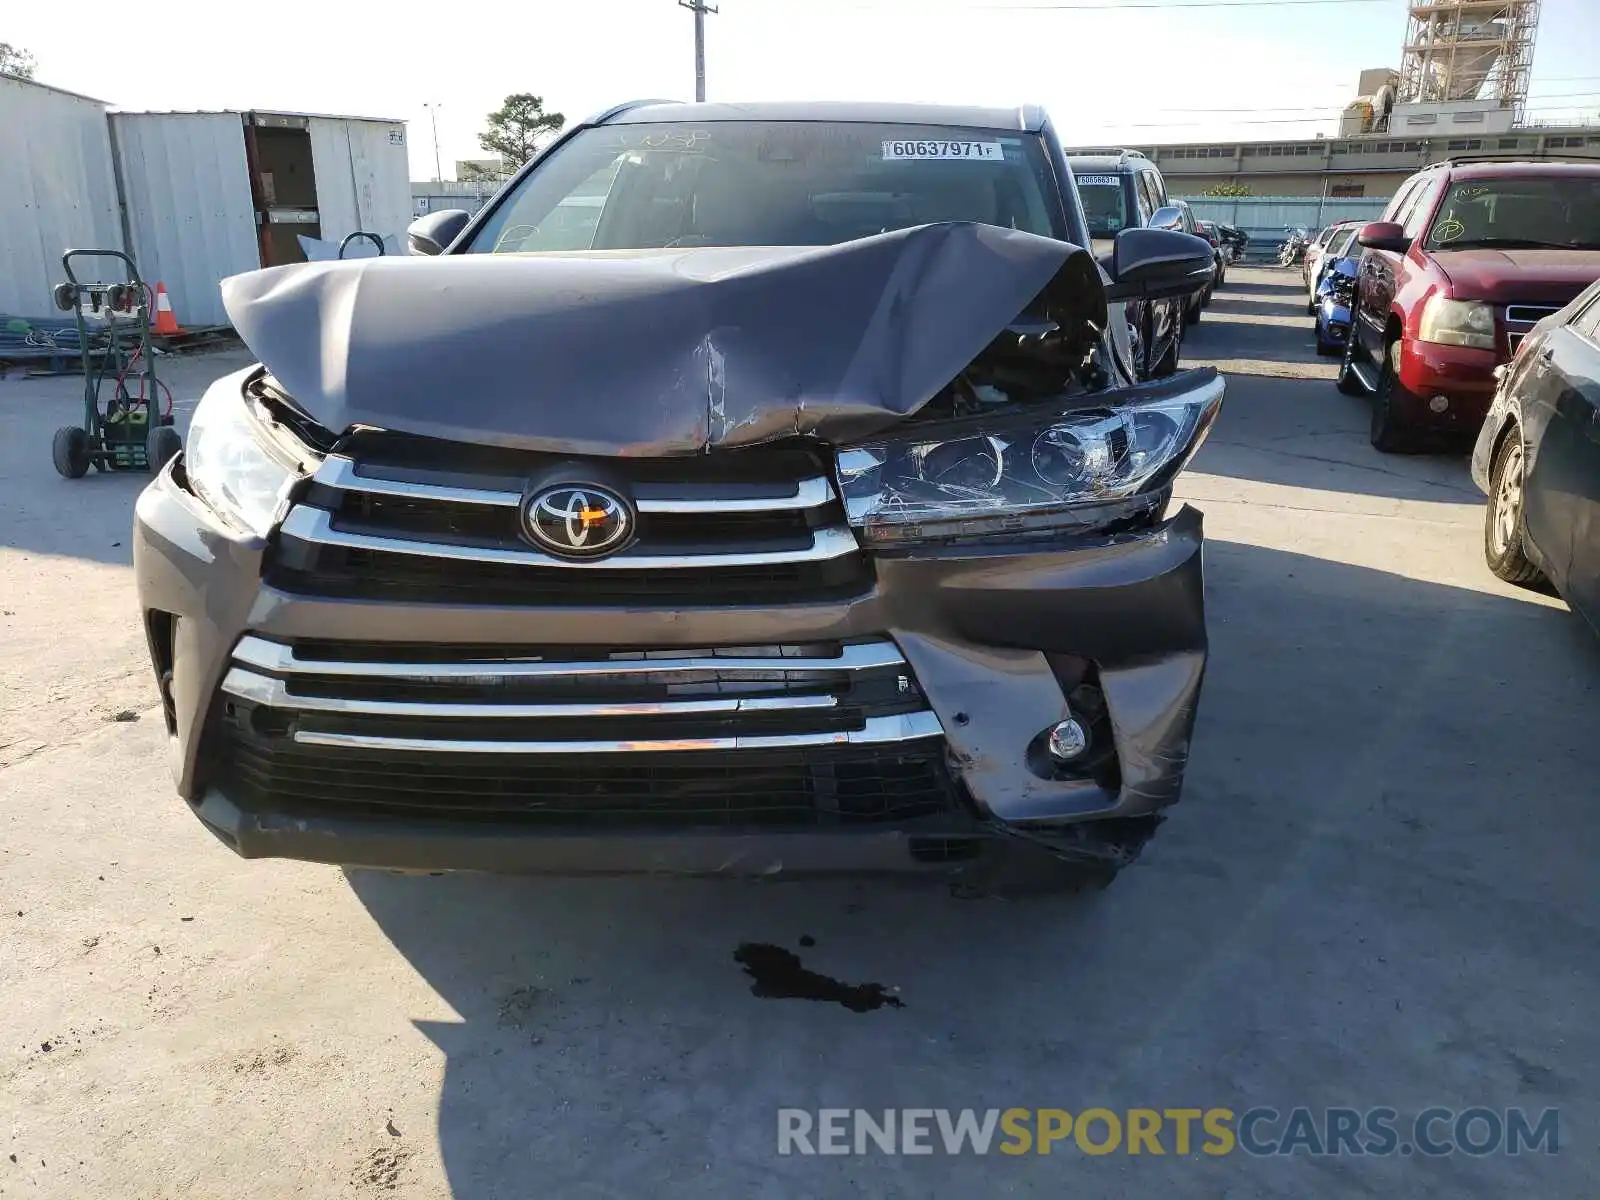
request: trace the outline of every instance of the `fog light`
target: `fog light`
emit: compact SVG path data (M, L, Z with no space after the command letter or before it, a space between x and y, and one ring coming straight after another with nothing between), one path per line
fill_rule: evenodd
M1441 394L1436 394L1429 400L1429 407L1432 412L1437 413L1442 413L1446 411L1449 405L1448 398Z
M1085 753L1089 747L1090 741L1087 730L1075 719L1067 719L1050 728L1047 739L1047 749L1052 758L1063 763L1073 761Z

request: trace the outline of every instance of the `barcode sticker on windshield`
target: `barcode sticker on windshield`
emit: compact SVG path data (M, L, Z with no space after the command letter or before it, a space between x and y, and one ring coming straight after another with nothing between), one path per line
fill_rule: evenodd
M1118 177L1113 175L1082 175L1074 177L1080 186L1114 187L1120 187L1120 181Z
M897 140L885 140L882 146L882 158L887 161L896 160L945 160L1004 161L1002 142L997 141Z

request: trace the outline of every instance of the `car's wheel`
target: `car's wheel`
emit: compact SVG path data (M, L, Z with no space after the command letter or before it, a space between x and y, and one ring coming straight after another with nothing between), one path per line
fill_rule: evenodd
M1322 357L1333 357L1340 354L1342 347L1336 343L1325 341L1319 331L1316 337L1316 353Z
M1182 328L1182 324L1175 326L1171 342L1159 361L1152 367L1151 378L1163 378L1174 374L1178 368L1181 336L1179 332Z
M1400 353L1400 343L1398 339L1387 345L1379 370L1378 386L1372 397L1370 440L1373 447L1383 453L1408 453L1414 450L1416 442L1415 432L1402 425L1396 411L1397 402L1405 399L1404 389L1398 377L1398 360Z
M149 431L146 447L149 470L153 474L158 473L182 448L181 437L173 426L159 425Z
M1543 573L1527 558L1525 546L1524 487L1526 455L1520 427L1513 425L1496 455L1491 473L1491 484L1484 526L1484 551L1487 565L1498 578L1513 584L1530 585L1542 581Z
M90 465L90 451L87 430L77 426L66 426L58 429L54 434L52 446L52 461L58 473L68 479L78 479L86 474Z

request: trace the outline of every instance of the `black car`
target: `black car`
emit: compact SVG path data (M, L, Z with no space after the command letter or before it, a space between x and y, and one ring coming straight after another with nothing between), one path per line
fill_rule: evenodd
M1211 221L1199 219L1196 224L1198 234L1206 239L1213 247L1215 253L1216 265L1213 289L1222 287L1226 281L1226 268L1231 259L1231 255L1216 223Z
M1188 202L1181 199L1175 199L1150 216L1149 225L1153 228L1186 233L1206 240L1200 232L1198 223ZM1188 324L1199 323L1203 309L1209 305L1213 293L1217 271L1217 256L1215 246L1207 240L1212 252L1212 271L1202 280L1202 285L1184 299L1182 306L1184 321Z
M222 281L230 322L261 363L215 381L198 403L186 449L138 498L132 555L178 793L236 854L384 867L594 873L919 872L980 882L1023 857L1103 881L1131 857L1179 796L1207 657L1200 512L1169 509L1175 481L1218 415L1224 383L1212 367L1139 384L1118 305L1188 293L1210 270L1204 242L1157 229L1124 228L1099 261L1054 128L1039 110L868 104L628 104L572 126L478 213L432 212L409 228L410 255L273 267ZM569 248L532 250L553 220ZM592 222L569 220L578 198L599 198Z
M1485 559L1496 577L1526 586L1546 580L1600 634L1600 284L1599 280L1562 309L1539 322L1521 342L1512 361L1500 370L1500 381L1472 454L1472 478L1489 497L1484 533Z
M1141 152L1123 149L1068 150L1067 158L1075 179L1096 254L1108 253L1116 235L1123 229L1148 224L1154 213L1168 204L1165 182L1154 164ZM1159 378L1177 370L1184 323L1185 304L1183 298L1148 303L1132 301L1125 308L1131 331L1137 338L1140 378Z

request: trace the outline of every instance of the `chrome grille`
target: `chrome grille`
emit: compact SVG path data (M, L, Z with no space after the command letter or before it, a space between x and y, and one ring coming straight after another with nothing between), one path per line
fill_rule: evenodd
M1560 306L1538 305L1508 305L1504 310L1504 319L1506 331L1508 350L1514 355L1522 341L1538 321L1559 310Z
M1522 325L1530 327L1549 315L1559 311L1561 306L1551 305L1508 305L1505 310L1505 319L1508 325Z
M441 816L491 812L566 824L602 821L736 824L743 821L894 820L945 810L952 802L941 728L894 643L880 640L773 646L595 652L543 649L280 642L247 635L236 647L214 718L215 772L241 804L397 810Z
M822 456L808 447L770 447L677 459L604 460L607 473L624 473L638 512L639 534L632 546L610 557L578 562L540 552L522 537L520 507L528 478L561 460L487 448L368 435L324 460L306 492L283 520L267 581L293 593L419 601L597 605L651 603L690 605L792 602L857 596L871 587L870 567L847 523Z

